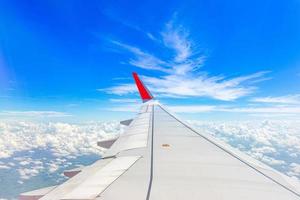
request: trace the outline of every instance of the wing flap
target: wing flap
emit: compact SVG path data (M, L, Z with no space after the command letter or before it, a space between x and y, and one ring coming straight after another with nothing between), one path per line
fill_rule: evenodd
M107 150L107 151L103 156L104 158L109 157L115 156L119 153L126 150L140 148L146 147L148 143L149 128L149 124L151 115L151 109L147 108L152 106L151 105L143 105L143 112L139 113L137 117L133 120L124 134L120 136L118 140L113 144L111 148Z
M133 120L134 119L127 119L129 120L124 120L119 123L122 125L129 126Z
M47 187L36 190L31 191L23 193L19 195L19 200L37 200L41 198L51 191L58 186L49 186L51 187Z
M110 158L107 158L109 159L102 159L97 161L91 165L86 167L82 169L80 173L79 173L62 184L58 186L44 196L40 199L38 200L59 200L66 194L70 192L79 185L87 179L98 171L105 167L107 165L114 159Z
M62 199L65 200L80 200L84 199L87 200L94 199L101 193L114 181L120 176L136 162L140 157L141 156L126 156L122 157L118 157L114 159L108 164L105 167L98 171L83 182L75 188L69 193L65 195Z
M97 144L98 146L106 149L110 148L116 141L118 138L119 137L105 140L98 141Z
M82 171L83 167L78 167L80 168L69 169L71 170L65 170L63 173L65 176L70 178L76 175Z

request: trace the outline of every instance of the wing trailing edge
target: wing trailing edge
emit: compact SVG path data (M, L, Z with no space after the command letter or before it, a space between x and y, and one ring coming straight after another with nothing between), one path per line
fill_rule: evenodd
M140 79L137 73L133 72L133 77L134 79L139 92L142 100L144 101L142 102L146 102L152 99L153 99L153 97L149 90L147 88Z

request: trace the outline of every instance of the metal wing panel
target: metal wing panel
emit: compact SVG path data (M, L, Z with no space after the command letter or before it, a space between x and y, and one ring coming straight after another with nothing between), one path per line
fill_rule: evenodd
M124 151L137 148L144 148L147 146L149 129L149 123L151 115L151 110L148 110L149 104L144 104L141 109L141 110L137 116L131 123L128 128L123 135L122 134L119 138L112 146L103 156L104 158L109 157L115 156L119 153L123 151Z
M100 200L106 200L125 199L138 200L146 198L149 187L150 174L151 164L151 152L152 132L152 115L153 107L152 102L147 102L148 106L147 109L142 109L149 114L148 123L137 120L136 123L132 123L132 127L129 128L124 135L133 135L140 134L141 129L139 128L147 124L147 132L148 130L147 147L129 149L124 151L119 152L117 155L118 157L127 156L134 156L138 155L142 157L125 173L112 184L102 193L95 199Z
M276 179L277 177L267 175L254 166L241 159L225 148L216 144L192 130L156 105L154 114L153 165L153 177L151 194L149 199L207 199L211 200L220 199L228 199L232 200L245 199L276 199L280 200L293 199L300 199L298 194L290 184L283 180ZM270 168L262 168L265 170L270 170ZM172 127L171 132L169 127Z

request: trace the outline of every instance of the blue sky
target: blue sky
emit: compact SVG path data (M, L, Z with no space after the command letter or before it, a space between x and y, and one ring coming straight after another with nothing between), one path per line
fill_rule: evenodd
M205 1L82 1L49 1L27 0L22 1L4 0L0 2L0 118L5 119L63 120L74 121L123 119L130 116L139 104L138 96L131 77L132 70L138 72L158 99L175 111L189 119L219 120L232 119L251 119L270 118L299 119L300 111L300 0L282 1Z

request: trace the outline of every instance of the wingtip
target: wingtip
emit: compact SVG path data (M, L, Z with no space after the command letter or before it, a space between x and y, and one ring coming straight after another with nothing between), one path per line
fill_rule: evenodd
M136 72L133 72L132 74L136 84L138 90L141 98L144 101L142 102L146 102L152 99L153 99L153 97L149 90L147 88L143 83Z

